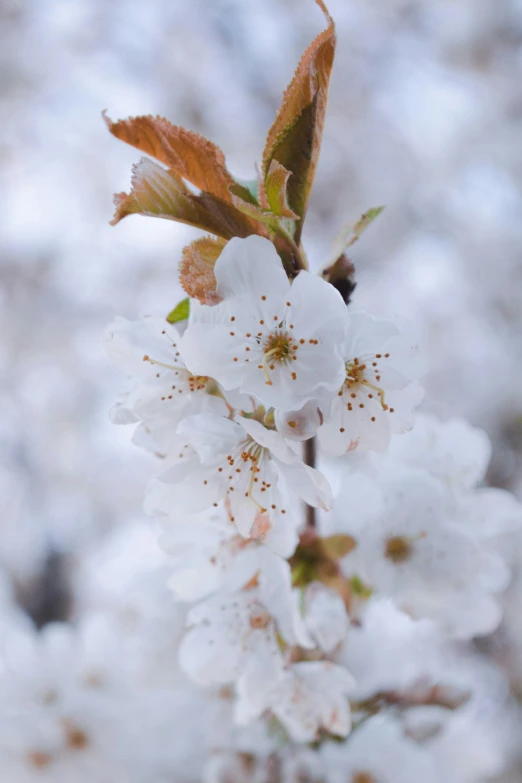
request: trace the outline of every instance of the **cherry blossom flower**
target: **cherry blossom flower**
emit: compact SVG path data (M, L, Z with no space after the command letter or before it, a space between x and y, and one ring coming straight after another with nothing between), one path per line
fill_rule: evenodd
M287 410L297 409L310 399L337 391L344 376L344 369L338 346L342 338L346 308L339 293L321 278L302 270L291 285L271 241L252 235L246 239L231 239L218 259L214 270L221 303L212 307L193 303L190 322L181 342L182 355L193 373L213 376L226 390L235 389L257 396L264 405Z
M105 348L113 363L137 381L133 389L121 397L110 413L114 423L125 424L144 420L148 422L158 418L168 422L167 430L174 432L179 421L187 414L212 410L226 415L227 407L223 399L207 393L208 377L195 376L186 367L181 357L179 349L180 335L175 327L162 318L148 316L133 322L119 317L105 330Z
M293 664L286 672L278 687L277 701L271 709L295 741L302 742L312 742L318 739L321 731L335 736L346 737L351 730L350 709L348 697L354 687L354 679L346 669L327 661L313 661Z
M393 597L400 608L416 617L430 617L442 623L451 633L465 638L492 630L498 623L501 611L494 596L506 587L509 573L503 560L494 549L481 547L478 541L453 518L454 508L452 495L446 486L423 471L390 469L390 474L381 476L380 485L360 473L346 476L334 510L324 522L323 532L341 532L352 535L357 545L343 560L343 571L348 575L357 577L380 594Z
M182 521L174 519L163 521L163 531L160 541L162 548L171 555L172 574L168 583L179 601L196 601L216 592L232 593L258 581L265 570L271 571L283 562L274 550L281 549L278 529L269 530L265 540L266 546L254 538L246 539L238 534L236 527L229 520L224 508L220 506L191 516ZM290 540L291 552L295 548L296 536Z
M337 592L319 582L312 582L305 588L303 598L303 615L307 629L319 648L326 653L332 653L335 649L346 637L349 625L349 620L344 602Z
M280 678L284 664L277 636L278 631L287 644L311 648L313 643L298 612L297 597L291 589L289 565L281 560L279 564L274 562L259 574L258 586L238 593L216 595L195 606L188 615L189 628L180 648L180 664L190 677L201 684L231 683L235 682L256 701L262 698L263 689L267 689Z
M441 770L435 765L432 757L424 748L406 735L399 721L388 715L376 715L363 723L354 733L346 747L338 744L328 743L320 751L326 767L326 779L331 783L372 783L376 782L383 783L438 783L447 777L441 777Z
M289 440L304 441L315 436L319 428L323 422L323 415L319 401L315 400L309 400L300 409L293 411L284 411L276 409L274 417L276 427L279 433Z
M202 414L184 419L177 430L185 442L177 463L165 471L150 487L146 507L167 513L174 508L186 513L196 512L212 506L217 507L223 499L230 518L242 536L264 540L272 528L280 527L282 531L287 531L295 546L295 526L291 521L281 488L283 482L304 501L311 505L329 509L332 500L330 487L320 472L302 463L276 430L270 430L254 419L239 417L237 421L210 414ZM286 551L289 545L284 541L282 545Z
M417 416L414 429L401 438L392 438L390 446L390 456L414 467L421 467L443 480L456 491L470 490L477 486L484 478L491 456L491 443L485 432L472 426L462 419L453 418L445 422L440 421L434 416L423 414Z
M72 780L87 781L94 775L101 780L106 773L118 783L126 781L125 768L118 756L124 749L122 742L134 719L131 714L138 707L128 665L116 664L121 646L106 622L99 618L92 618L82 624L79 634L64 624L49 624L40 635L28 629L10 634L4 642L0 672L0 724L2 728L0 744L0 762L2 770L13 774L12 780L33 780L33 776L47 780Z
M342 384L338 388L318 434L320 446L326 453L338 456L357 448L383 451L387 448L391 434L408 430L413 426L413 409L421 400L422 394L415 381L421 371L417 347L391 322L375 318L363 312L353 312L346 315L343 342L341 348L345 369Z

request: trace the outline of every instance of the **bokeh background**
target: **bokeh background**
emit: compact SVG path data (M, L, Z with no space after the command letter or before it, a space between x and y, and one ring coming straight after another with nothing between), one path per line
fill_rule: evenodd
M0 278L0 504L0 566L37 622L73 615L77 567L118 527L140 518L143 490L150 472L150 458L130 445L131 432L110 425L107 411L125 382L110 365L101 348L103 327L117 314L132 318L149 312L167 313L181 297L176 271L181 249L198 232L172 222L132 217L111 229L112 193L128 188L131 164L139 154L109 136L100 114L105 108L113 119L135 114L157 113L213 139L225 151L230 169L240 177L252 177L282 93L304 48L322 27L321 14L311 0L23 0L0 0ZM338 31L338 46L323 146L304 239L313 267L323 263L336 231L371 206L387 204L385 212L353 249L358 284L353 303L377 313L399 313L416 323L429 364L424 409L446 418L459 414L487 431L495 447L488 482L522 495L522 89L522 0L329 0ZM477 643L507 671L515 698L522 693L522 578L516 574L506 601L506 620L494 636ZM520 781L515 747L507 780Z

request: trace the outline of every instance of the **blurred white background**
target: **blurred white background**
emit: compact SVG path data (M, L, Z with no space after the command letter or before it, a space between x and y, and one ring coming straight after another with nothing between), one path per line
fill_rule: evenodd
M132 216L111 229L112 193L128 188L131 164L140 154L109 136L100 114L104 108L113 119L135 114L159 114L209 137L223 148L232 171L240 177L253 177L267 130L303 49L324 23L311 0L0 0L0 139L1 273L0 564L13 576L22 597L37 617L63 616L66 606L33 586L68 579L79 557L93 550L109 529L140 516L149 458L129 445L131 433L111 425L106 411L125 382L111 367L100 346L103 328L117 313L130 318L150 312L167 313L181 297L176 271L181 249L198 232L171 222ZM522 193L522 2L518 0L330 0L330 10L337 23L338 43L325 136L304 241L313 265L320 266L336 231L371 206L386 204L388 208L353 250L358 283L353 303L381 313L394 312L411 318L419 330L429 362L425 408L442 416L462 415L488 432L495 446L489 482L522 494ZM505 630L489 645L519 683L522 673L517 632Z

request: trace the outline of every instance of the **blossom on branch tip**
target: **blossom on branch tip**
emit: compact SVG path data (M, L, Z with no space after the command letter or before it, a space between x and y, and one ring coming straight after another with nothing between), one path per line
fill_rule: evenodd
M214 270L217 282L217 290L223 301L212 307L193 303L190 323L181 342L182 355L193 373L213 376L226 390L233 389L255 395L266 406L288 411L298 409L309 400L325 394L330 396L340 385L344 376L344 366L338 348L342 338L346 307L338 292L321 278L302 270L291 285L276 250L269 240L256 236L245 239L231 239L218 259Z

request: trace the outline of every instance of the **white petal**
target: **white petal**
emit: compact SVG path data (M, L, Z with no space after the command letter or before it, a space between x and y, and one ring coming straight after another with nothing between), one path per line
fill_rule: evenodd
M164 319L156 316L149 316L132 322L120 317L106 327L104 335L104 343L106 351L113 362L127 374L145 380L155 382L158 372L162 378L169 371L145 361L143 356L148 356L169 365L176 364L176 355L180 338L178 331Z
M284 412L278 409L275 412L275 422L277 430L282 436L291 440L302 441L308 440L316 435L318 429L323 422L323 417L320 405L317 400L309 400L299 409L294 411Z
M316 275L305 270L300 272L292 285L289 297L292 319L295 329L295 333L301 336L323 337L334 345L339 343L343 336L347 314L347 307L338 291L331 284Z
M209 464L215 462L219 455L228 454L237 449L240 443L247 438L245 431L241 425L224 417L211 414L201 414L185 418L178 427L177 432L186 438L187 442L196 450L203 464Z
M250 419L245 417L240 417L240 421L242 426L253 439L262 446L270 450L271 454L284 462L294 462L297 458L295 454L286 443L283 438L278 432L269 429L254 419Z
M242 653L239 638L235 639L228 633L222 630L220 626L212 625L208 626L200 625L187 632L180 646L179 653L179 660L181 667L190 678L201 685L219 684L232 682L239 676Z
M314 582L307 586L305 593L305 619L306 627L322 650L327 653L331 653L344 639L348 631L349 621L344 603L338 593L318 582Z
M287 561L266 550L263 554L263 568L259 578L260 588L259 592L260 600L277 622L278 629L287 643L292 646L297 645L311 649L314 645L313 641L300 614L297 591L292 591L290 566Z
M391 339L399 334L399 328L391 322L383 319L378 319L363 311L348 311L347 319L345 325L345 341L343 347L343 357L347 360L379 352L384 348Z
M306 465L298 460L291 463L285 463L275 460L278 464L280 472L284 477L289 485L299 496L303 501L309 505L321 508L326 511L332 507L333 503L333 499L331 487L325 477L317 470Z
M235 298L244 301L259 301L262 295L269 299L281 300L286 295L290 285L281 261L272 243L267 238L252 235L244 239L234 238L229 241L219 257L214 268L214 272L217 282L217 290L222 299Z
M345 668L323 661L294 664L279 688L280 701L271 708L295 741L302 742L311 742L316 740L321 729L338 736L348 736L351 727L348 695L354 687L354 680Z
M237 697L235 708L235 718L240 725L248 723L256 719L269 707L276 696L278 684L283 675L283 660L274 633L268 633L256 631L251 634L249 642L251 653L248 655L244 669L236 687Z
M219 324L210 324L202 322L189 325L181 341L180 346L185 363L192 373L214 378L222 385L225 390L237 388L240 386L244 373L243 361L238 361L241 355L237 349L237 338L230 334L230 326ZM209 306L209 310L216 309Z

